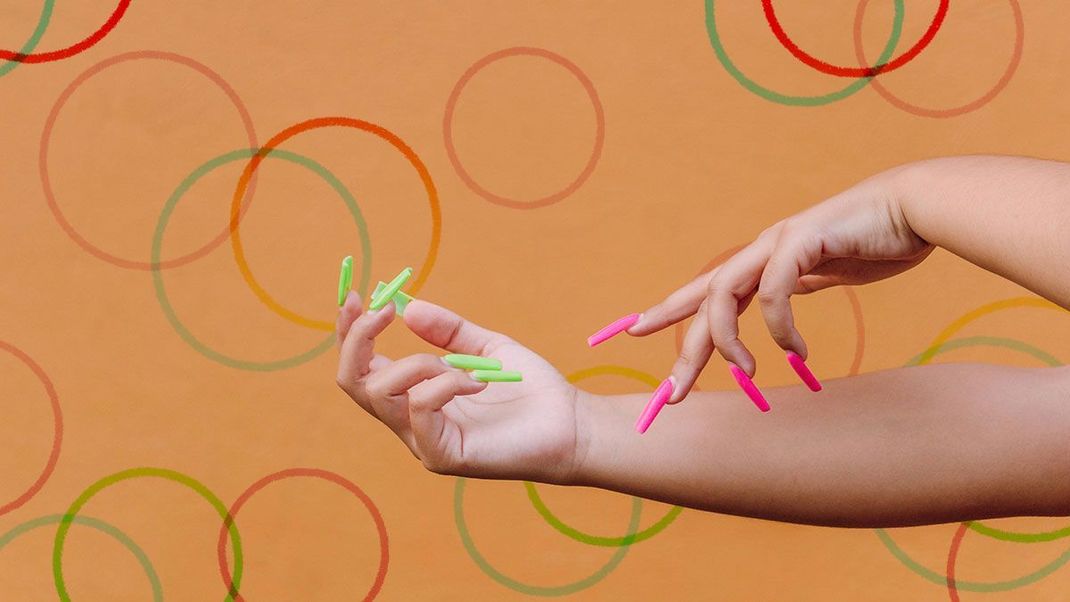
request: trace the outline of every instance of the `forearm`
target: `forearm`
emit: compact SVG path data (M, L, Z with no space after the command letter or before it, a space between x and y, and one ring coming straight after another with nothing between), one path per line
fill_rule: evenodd
M1070 273L1066 268L1070 263L1070 164L1018 157L984 156L964 156L936 159L910 164L888 173L907 223L916 234L932 244L942 247L977 265L1007 278L1065 307L1070 309Z
M1070 386L1064 369L1024 369L984 365L948 364L886 371L827 382L820 396L799 387L768 390L775 409L760 415L738 392L695 392L678 405L667 407L647 435L637 436L632 426L646 400L645 394L610 397L582 396L578 408L582 439L574 484L600 487L709 511L784 521L839 526L898 526L1017 515L1070 515Z

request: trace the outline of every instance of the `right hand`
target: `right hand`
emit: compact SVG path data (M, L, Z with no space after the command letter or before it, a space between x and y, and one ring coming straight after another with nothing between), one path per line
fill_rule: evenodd
M753 356L738 336L738 318L756 296L770 335L783 350L795 352L805 360L807 356L806 344L794 325L789 297L794 294L807 294L835 286L864 284L890 277L920 264L935 247L912 231L900 207L896 177L897 169L878 175L800 213L774 224L725 262L672 293L665 300L644 312L640 320L627 330L630 335L645 336L695 315L672 371L676 386L669 403L680 402L690 391L714 350L753 378L757 367Z

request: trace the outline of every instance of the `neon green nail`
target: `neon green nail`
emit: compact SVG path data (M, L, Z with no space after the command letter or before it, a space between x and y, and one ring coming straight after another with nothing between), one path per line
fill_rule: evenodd
M471 372L471 377L478 381L487 382L518 382L522 381L522 374L517 371L483 370L475 370Z
M407 306L414 298L403 291L399 290L392 298L396 308L396 313L399 315L404 315L405 309ZM388 284L379 281L371 296L375 298Z
M467 370L498 371L502 369L502 364L500 360L493 358L461 354L448 354L443 356L443 360L452 367Z
M344 305L345 300L351 287L352 280L353 260L352 256L347 256L342 260L339 278L338 293L338 306Z
M403 270L389 283L382 288L378 295L373 295L369 308L371 310L376 310L380 309L388 303L407 281L411 278L413 271L411 267L408 267Z

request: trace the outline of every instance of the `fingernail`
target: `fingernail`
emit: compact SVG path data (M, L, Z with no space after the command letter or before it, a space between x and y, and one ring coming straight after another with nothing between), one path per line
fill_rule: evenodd
M338 305L342 307L350 292L352 277L353 260L352 256L347 256L342 260L341 264L338 287Z
M760 390L756 387L751 378L741 369L733 363L729 363L729 368L731 373L740 387L757 407L761 412L768 412L770 407Z
M502 364L500 360L493 358L462 354L447 354L442 357L443 361L449 366L465 370L486 370L490 371L501 370Z
M792 351L788 351L786 356L789 363L797 374L805 384L809 387L811 391L816 392L822 390L822 386L811 370L808 367L802 357Z
M522 382L522 374L517 371L485 370L475 370L470 373L472 378L481 382Z
M638 419L635 426L636 431L640 434L644 434L648 429L668 400L672 394L674 389L674 379L670 377L661 382L648 402Z
M626 330L636 323L642 315L638 313L633 313L618 319L599 330L588 338L587 343L591 348Z

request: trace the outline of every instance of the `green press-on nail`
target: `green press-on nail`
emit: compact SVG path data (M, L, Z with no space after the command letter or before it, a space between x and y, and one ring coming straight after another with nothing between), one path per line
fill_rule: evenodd
M470 375L476 380L486 382L518 382L522 381L522 374L517 371L483 370L474 370Z
M467 370L498 371L502 369L502 364L500 360L493 358L461 354L448 354L443 356L443 360L452 367Z
M338 306L344 305L345 300L351 287L352 280L353 260L352 256L347 256L342 260L338 287Z
M388 303L407 281L411 278L413 271L411 267L407 267L398 274L391 282L387 284L380 290L378 295L373 295L369 308L371 310L376 310L380 309Z
M403 291L399 290L392 298L396 308L396 313L399 315L404 315L405 309L407 306L414 298ZM377 295L387 286L386 283L379 281L372 294L373 298Z

